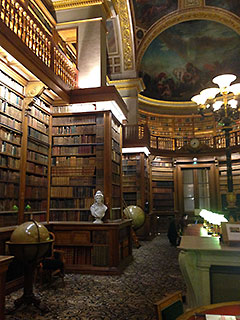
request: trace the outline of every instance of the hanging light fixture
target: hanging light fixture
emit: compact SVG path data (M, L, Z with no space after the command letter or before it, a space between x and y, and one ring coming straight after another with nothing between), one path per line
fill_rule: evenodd
M240 98L240 83L238 83L231 85L232 82L236 80L236 76L231 74L223 74L225 75L220 75L214 78L212 82L218 85L218 88L215 87L202 90L198 95L192 97L191 100L196 103L199 107L199 112L203 115L206 113L212 112L218 124L222 126L224 130L227 128L231 128L239 117L239 106L238 106Z
M212 113L215 119L220 126L225 135L225 150L226 154L227 176L227 183L228 191L226 195L227 200L228 204L228 208L229 216L232 215L236 220L236 196L233 190L233 183L232 168L231 155L230 136L230 132L233 128L233 126L239 118L240 113L239 109L240 95L240 83L230 84L236 80L236 76L231 74L226 74L215 77L212 81L219 86L218 87L208 88L201 91L199 95L194 96L191 100L197 104L199 108L199 113L204 116L206 114Z

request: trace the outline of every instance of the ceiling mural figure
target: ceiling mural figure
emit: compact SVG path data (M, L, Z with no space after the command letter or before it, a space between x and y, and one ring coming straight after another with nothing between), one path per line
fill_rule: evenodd
M229 1L223 0L205 0L205 4L208 6L213 6L221 8L229 11L239 16L240 16L240 11L239 0L227 0Z
M205 20L195 20L180 23L169 28L157 36L150 44L143 56L140 66L140 72L139 76L143 78L146 89L143 93L144 96L155 99L170 101L189 101L193 95L197 94L208 85L212 86L211 80L215 76L224 73L233 73L240 77L240 61L238 57L240 56L240 35L228 27L217 22Z
M133 4L135 13L136 26L146 29L150 28L153 24L164 16L168 14L173 11L177 10L178 6L178 0L133 0Z

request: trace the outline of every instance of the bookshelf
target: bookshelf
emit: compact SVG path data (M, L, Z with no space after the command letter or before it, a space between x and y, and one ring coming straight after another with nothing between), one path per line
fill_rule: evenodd
M203 117L196 114L192 114L191 116L179 115L174 115L170 116L166 114L166 115L155 114L147 111L140 110L138 124L143 125L147 123L152 136L158 136L172 138L191 138L194 136L203 137L210 134L215 135L220 131L216 127L215 121L213 116L209 114ZM238 123L233 129L236 130L240 127Z
M11 72L9 76L5 67L0 72L0 227L18 224L17 223L18 219L18 205L20 181L20 163L22 136L22 113L24 94L24 86L13 79Z
M123 172L123 197L126 205L135 205L140 207L144 210L146 202L149 202L149 171L148 158L143 151L138 153L124 153L122 158Z
M150 207L152 212L156 213L158 220L158 231L167 231L169 220L174 214L174 184L173 165L172 158L156 157L151 162L151 197Z
M89 221L91 217L89 209L94 200L94 195L97 190L101 190L104 195L104 201L108 208L105 218L112 220L121 218L122 213L121 196L121 127L119 122L115 118L110 111L102 111L97 112L69 113L54 113L52 120L52 157L51 180L51 191L50 220L83 221Z
M47 220L48 202L48 180L49 166L50 144L50 136L51 116L49 104L42 99L35 97L28 108L27 117L27 138L26 173L24 205L24 214L25 220L33 219L40 222Z

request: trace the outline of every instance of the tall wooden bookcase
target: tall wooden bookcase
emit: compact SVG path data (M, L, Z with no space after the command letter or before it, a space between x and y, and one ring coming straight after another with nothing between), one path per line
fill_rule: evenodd
M46 220L49 178L48 177L49 171L50 135L51 117L49 103L42 98L38 98L39 89L42 93L43 84L39 82L28 82L22 77L12 70L3 64L1 64L0 79L0 141L1 145L0 154L0 197L1 201L0 214L0 226L5 226L14 225L33 218L38 221Z
M151 186L150 188L151 192L151 198L150 205L151 211L157 215L158 219L158 231L161 232L166 231L169 224L169 220L174 216L174 173L173 162L172 158L155 157L151 163L151 180L150 178Z
M108 208L105 219L115 220L122 218L121 179L121 126L119 122L110 111L101 111L97 112L75 113L53 113L52 136L52 157L51 180L51 191L50 220L89 221L90 217L90 207L93 202L94 195L97 190L101 190L105 198L105 203Z
M150 203L149 202L150 193L149 192L149 169L148 158L144 152L140 152L136 153L124 153L122 158L123 170L123 197L126 205L135 205L141 207L144 211L146 202Z
M18 220L18 204L20 188L20 162L22 138L22 122L23 118L22 116L24 93L24 82L20 83L13 78L13 74L8 72L7 68L1 68L0 75L0 120L1 124L0 129L0 141L1 145L0 154L0 209L1 213L0 218L0 226L4 226L17 224Z

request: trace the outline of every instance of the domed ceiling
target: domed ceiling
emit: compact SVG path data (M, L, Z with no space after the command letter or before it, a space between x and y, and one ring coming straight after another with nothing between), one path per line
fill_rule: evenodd
M143 78L146 88L142 95L149 98L167 101L189 101L193 95L197 94L203 89L213 85L211 81L214 76L225 73L232 73L237 75L239 82L240 74L240 4L238 0L178 0L132 0L135 14L135 31L137 46L139 76Z

